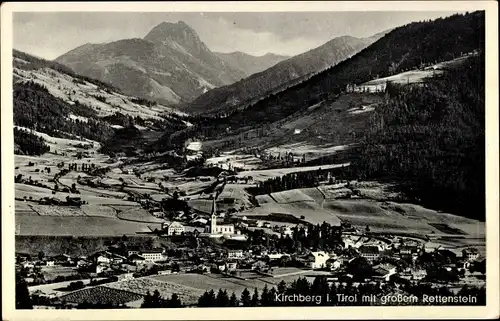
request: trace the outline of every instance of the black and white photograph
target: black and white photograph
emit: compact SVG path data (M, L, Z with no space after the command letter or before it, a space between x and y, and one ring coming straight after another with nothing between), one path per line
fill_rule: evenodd
M8 293L18 310L126 310L141 310L145 318L152 309L195 310L201 320L207 308L243 308L344 307L484 307L493 303L498 312L498 298L488 296L498 292L498 276L498 244L487 243L487 230L498 241L498 204L488 208L487 202L498 202L498 186L488 194L488 181L498 184L498 168L487 172L488 148L498 155L498 127L490 143L486 133L488 120L498 125L498 103L487 98L487 71L498 76L498 68L486 68L489 41L486 9L472 10L449 6L403 10L359 10L337 10L333 2L324 10L289 11L285 1L277 11L213 10L207 2L187 11L169 9L139 10L57 10L11 10L11 43L6 62L2 59L2 85L12 105L5 121L2 97L2 191L10 193L9 210L2 209L2 220L9 215L12 251L8 252L12 286ZM7 129L11 132L10 151L3 146ZM4 157L12 158L12 167L4 169ZM4 63L12 66L5 78ZM493 109L493 120L486 112Z

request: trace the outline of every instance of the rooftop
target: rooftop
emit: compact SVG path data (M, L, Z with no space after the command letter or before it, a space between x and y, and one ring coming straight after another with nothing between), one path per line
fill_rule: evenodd
M379 248L376 246L369 246L363 245L359 248L359 252L363 254L379 254Z

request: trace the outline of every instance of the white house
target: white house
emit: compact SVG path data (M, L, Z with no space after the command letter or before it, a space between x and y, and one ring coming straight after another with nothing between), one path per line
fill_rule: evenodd
M108 264L112 263L111 262L111 260L110 256L106 255L99 255L97 258L97 264L103 263Z
M327 261L330 257L329 254L323 251L319 251L317 252L311 252L311 254L307 258L311 268L314 269L318 269L327 267L326 266Z
M376 246L367 246L363 245L359 248L359 252L362 257L369 261L371 261L375 260L379 258L380 254L379 248Z
M185 232L185 227L179 222L171 222L173 223L168 223L163 225L162 227L167 230L167 235L171 236L174 235L180 235Z
M172 271L170 270L160 270L162 271L158 271L157 274L160 275L167 275L172 274Z
M152 250L143 251L141 254L141 256L146 260L144 261L152 262L161 261L163 258L163 254L162 256L163 250L161 249L150 249Z
M244 255L243 250L239 249L231 249L227 251L228 258L231 259L240 259L244 257Z
M280 230L281 235L285 236L289 235L287 236L292 236L293 232L291 228L289 227L291 226L282 226L281 225Z
M412 278L414 280L420 280L424 279L427 275L427 274L426 270L422 269L423 270L416 270L411 272Z
M54 266L55 265L55 261L51 260L47 260L49 261L46 261L46 266Z

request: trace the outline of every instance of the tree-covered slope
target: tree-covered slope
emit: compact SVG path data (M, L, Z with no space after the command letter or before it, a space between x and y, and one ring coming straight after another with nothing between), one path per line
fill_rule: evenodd
M391 96L386 102L377 108L361 141L351 168L353 176L363 179L389 179L399 181L404 190L410 196L430 207L461 214L467 217L484 220L485 216L485 88L484 84L485 74L484 55L470 57L464 64L447 71L442 76L429 80L422 86L398 87L390 89Z
M358 84L369 81L375 78L387 76L418 67L423 63L446 61L458 56L462 53L470 52L484 47L484 12L478 12L456 15L431 21L413 23L394 29L390 33L356 55L299 84L278 93L273 94L242 110L238 110L225 119L224 123L236 127L246 125L253 125L276 121L311 105L324 97L341 93L348 84Z

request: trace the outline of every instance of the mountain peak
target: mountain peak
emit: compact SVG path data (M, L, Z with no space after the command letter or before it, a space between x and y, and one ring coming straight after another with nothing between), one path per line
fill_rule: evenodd
M150 32L143 39L149 41L156 43L160 43L164 41L169 39L174 40L180 42L196 42L200 41L198 36L196 32L188 25L182 21L178 21L177 23L163 22L152 28Z

